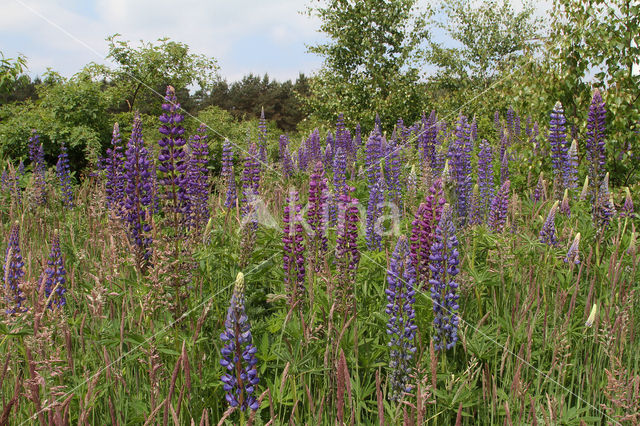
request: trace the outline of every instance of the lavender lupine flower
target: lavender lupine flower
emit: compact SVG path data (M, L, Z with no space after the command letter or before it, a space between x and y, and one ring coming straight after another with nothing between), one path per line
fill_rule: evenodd
M340 284L337 290L339 303L338 304L345 312L355 309L354 287L356 274L360 258L360 253L357 243L359 221L358 200L350 195L354 188L349 187L346 192L340 195L338 206L338 220L336 236L336 241L335 258L337 266L337 275L339 278Z
M283 258L284 282L286 291L289 298L290 306L294 306L297 301L301 298L305 290L305 272L304 232L302 224L301 210L302 206L299 202L298 192L293 189L289 192L284 209L283 219L284 223L283 232Z
M558 242L556 234L555 220L555 216L558 209L559 202L555 201L549 212L547 217L539 234L540 242L546 244L550 246L556 246Z
M22 179L24 177L25 173L25 168L24 161L21 159L18 166L18 175L19 179Z
M352 152L353 150L352 156L354 160L357 158L358 152L360 148L362 145L362 133L360 123L357 123L356 126L355 130L355 134L352 140Z
M243 219L249 215L254 228L257 224L256 212L254 210L254 205L259 193L260 171L259 154L255 144L251 144L249 147L248 154L244 162L244 167L242 177L242 208L241 210Z
M57 231L54 235L47 265L45 272L46 276L44 290L48 308L52 309L57 308L62 308L66 303L66 299L65 295L66 291L65 285L66 281L66 271L64 267L64 261L61 253L59 237Z
M505 150L501 149L501 153L500 174L500 184L503 184L505 181L510 179L509 166L509 153Z
M587 124L586 155L589 162L589 174L591 182L595 191L601 184L606 174L606 153L605 144L606 122L606 113L605 104L602 98L600 91L596 88L594 92L588 115Z
M506 120L508 135L508 137L511 143L513 137L515 126L515 112L511 106L507 109L506 116Z
M550 115L549 143L551 148L551 155L554 179L562 183L558 190L565 187L567 181L566 176L566 169L565 165L568 159L566 141L566 121L561 103L557 101ZM559 198L559 194L556 194L556 198Z
M391 142L388 146L386 155L384 156L385 162L385 175L386 183L387 199L394 203L400 212L403 210L402 187L400 180L400 166L401 160L400 158L401 146L398 146L396 138L392 138Z
M382 213L382 205L384 202L384 181L382 177L370 188L369 200L367 205L366 230L366 241L368 250L375 251L382 251L382 228L382 223L378 223Z
M416 272L416 285L425 289L430 277L429 260L431 252L431 247L435 237L435 230L440 220L445 203L442 180L438 178L432 184L425 202L420 204L412 224L412 230L410 238L411 259Z
M114 123L111 143L111 147L107 149L107 153L105 161L106 175L106 182L105 187L107 203L107 207L112 210L117 214L120 214L120 209L122 204L124 192L124 179L123 175L124 159L122 154L121 137L118 122Z
M345 192L346 188L346 170L347 164L346 153L342 147L338 147L334 158L333 169L333 180L334 190L336 194L340 194Z
M23 304L26 298L22 290L22 279L25 274L23 261L19 245L19 234L20 230L19 223L16 221L12 227L10 233L9 240L3 264L3 279L4 283L7 307L6 314L19 314L27 311L27 309Z
M444 208L441 218L436 228L434 240L431 247L430 262L431 277L429 281L431 285L431 297L433 305L435 331L433 336L435 349L440 350L453 348L458 339L457 332L459 321L458 312L459 306L457 301L459 297L457 293L458 285L453 278L459 273L458 265L459 263L458 240L455 234L456 230L452 218L450 208Z
M325 148L323 159L325 170L326 171L328 172L332 170L333 164L333 156L334 158L332 146L329 142Z
M237 276L225 323L225 330L221 333L220 338L225 343L221 351L222 357L220 363L227 371L221 378L227 401L231 407L239 407L243 412L248 408L255 411L259 408L259 403L255 397L256 386L259 382L256 366L257 362L256 354L257 348L253 345L249 322L245 312L244 291L244 275L240 272Z
M297 156L298 162L297 160L298 170L304 173L307 169L309 164L308 160L310 156L310 153L305 150L304 147L301 146L297 152Z
M60 151L56 167L56 171L60 184L60 188L62 196L63 205L68 209L73 208L73 191L71 185L69 165L68 157L65 144L63 142L60 147Z
M32 165L33 185L35 192L35 201L37 205L43 205L47 203L46 188L46 168L43 145L40 143L39 136L36 130L32 129L32 135L29 140L29 154Z
M579 245L581 236L580 233L577 233L564 259L563 259L565 263L579 264L580 262Z
M456 138L452 146L452 170L456 191L456 210L463 226L465 224L469 213L469 204L472 186L471 185L471 149L469 131L469 127L465 117L461 115L456 126Z
M478 185L476 184L473 188L471 197L470 206L470 213L468 223L471 226L479 225L484 222L483 207L483 202L480 198Z
M577 141L574 139L571 144L569 149L567 153L567 160L565 164L564 170L565 176L565 188L571 190L575 190L578 186L578 160Z
M206 224L209 219L210 212L208 204L209 196L209 175L207 166L209 154L205 124L201 124L195 134L189 139L190 154L187 175L187 185L190 210L190 225L197 229L202 229Z
M227 138L223 143L222 150L222 154L221 161L222 165L221 172L221 177L225 179L230 175L233 167L233 157L234 155L232 145Z
M416 349L415 339L417 328L414 309L416 280L415 271L411 261L406 236L400 236L390 261L387 276L388 287L385 291L387 299L385 311L389 318L387 324L387 333L390 338L388 345L390 352L389 370L390 394L390 399L395 401L403 397L405 393L410 392L412 388L411 384L412 359Z
M507 216L509 203L510 181L506 180L502 185L497 193L493 198L488 216L488 225L493 231L499 233L503 232Z
M267 160L267 130L265 117L264 112L264 108L262 108L258 126L258 152L259 156L260 164L266 164Z
M520 116L516 114L514 121L514 132L512 137L512 141L514 142L518 141L520 136L521 130L521 120Z
M317 161L314 170L310 177L308 202L307 221L312 231L309 247L312 258L312 262L316 270L319 270L320 264L327 250L327 243L326 230L328 223L327 184L322 163Z
M9 190L9 182L8 175L6 170L3 170L2 174L0 178L1 189L4 193L5 192Z
M483 139L480 144L480 150L478 156L478 176L479 198L481 209L482 221L485 218L489 209L491 200L494 194L494 179L492 163L493 161L493 152L489 143Z
M350 155L349 146L349 142L347 138L346 129L344 121L344 114L340 113L337 120L336 124L335 139L334 148L337 155L338 149L342 149L345 155Z
M545 199L544 177L544 176L543 172L541 172L538 179L537 183L532 195L532 198L534 202L535 203L546 200Z
M422 123L422 130L420 134L423 164L434 168L436 157L435 159L438 130L436 113L433 109L428 118L423 114Z
M283 172L286 177L292 177L294 174L294 164L290 153L289 152L289 147L286 147L283 153L282 164L283 162Z
M563 198L559 209L561 213L568 217L572 216L571 215L571 211L569 202L568 189L565 189Z
M304 152L306 152L308 158L306 159L310 162L313 162L313 164L321 159L322 155L319 130L316 128L307 139L305 143L305 147Z
M625 187L625 201L620 212L620 216L623 217L630 217L634 212L634 206L629 187Z
M180 124L183 120L183 115L178 112L180 105L177 100L173 86L167 86L165 101L162 105L163 112L158 119L163 124L159 127L159 131L163 136L158 142L160 149L157 167L159 173L158 182L164 190L161 197L165 199L169 211L173 216L173 227L176 233L179 229L180 215L184 216L188 207L188 200L186 171L188 164L184 147L186 142L183 137L184 129Z
M380 175L379 168L379 161L383 154L382 149L382 136L377 127L376 127L369 137L366 145L365 172L367 176L367 182L370 188L378 181Z
M609 191L608 181L609 179L609 173L607 172L603 180L597 193L597 197L595 201L595 205L593 211L593 220L596 228L599 233L603 232L608 226L612 217L615 212L615 207L611 200L611 195Z
M126 181L124 206L125 216L129 231L131 241L136 249L136 256L139 268L142 268L151 256L151 246L152 242L151 231L151 214L154 181L152 171L152 165L149 152L145 147L142 135L142 125L139 113L135 113L131 135L128 143L126 153L125 169Z

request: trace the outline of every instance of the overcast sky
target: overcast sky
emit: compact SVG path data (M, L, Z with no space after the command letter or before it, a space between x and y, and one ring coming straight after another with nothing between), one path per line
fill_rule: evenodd
M192 52L214 57L218 60L221 75L232 82L251 72L262 75L266 72L276 79L295 79L299 72L311 73L321 66L321 58L307 53L305 44L313 44L321 40L318 20L300 13L308 2L301 0L215 0L211 1L191 0L172 1L158 0L3 0L0 15L0 49L6 57L15 57L19 52L28 57L29 74L40 75L49 67L68 77L92 61L104 64L107 51L106 36L119 32L123 39L135 42L140 40L153 41L165 36L189 45Z
M7 57L15 57L19 52L27 57L30 75L41 75L49 67L65 76L71 76L89 62L106 63L107 45L105 37L117 33L122 34L122 38L136 43L140 40L153 41L165 37L188 44L192 52L214 57L218 61L221 76L231 81L237 80L249 73L262 75L267 72L278 80L295 79L300 71L310 75L321 66L321 58L306 52L306 46L322 40L322 35L318 31L320 20L302 13L311 0L48 0L0 0L0 50Z

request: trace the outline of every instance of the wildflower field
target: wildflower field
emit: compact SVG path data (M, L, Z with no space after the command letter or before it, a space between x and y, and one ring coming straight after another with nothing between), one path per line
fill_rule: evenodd
M377 120L372 128L346 128L341 114L333 129L294 140L268 132L263 118L244 141L211 142L215 129L185 123L174 89L168 86L161 117L145 121L136 113L131 122L114 124L111 147L82 175L70 174L65 145L60 146L56 167L48 167L36 128L29 139L29 159L3 163L1 216L4 245L2 315L0 319L0 424L273 424L638 424L640 420L640 302L637 204L639 187L610 186L606 165L607 107L595 89L586 121L569 126L560 102L549 113L547 122L537 123L511 109L480 126L472 115L440 116L435 110L415 123L398 122L392 131L382 132Z

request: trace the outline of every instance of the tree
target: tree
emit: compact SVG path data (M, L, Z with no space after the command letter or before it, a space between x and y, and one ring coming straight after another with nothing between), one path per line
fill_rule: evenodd
M195 84L201 89L206 90L210 88L218 78L218 66L215 59L201 55L190 53L188 45L163 38L158 40L159 44L141 41L140 46L136 48L130 45L129 41L118 40L119 33L107 38L109 45L109 53L106 57L115 61L116 69L94 65L94 72L110 80L110 96L116 106L120 102L124 102L129 112L133 110L141 100L143 104L159 104L159 98L152 90L164 94L165 87L170 84L178 91L185 89Z
M431 42L429 47L428 61L436 67L436 72L429 78L430 88L440 95L441 101L446 110L456 109L493 85L497 81L505 77L505 72L511 71L511 65L524 56L533 55L541 45L540 20L534 16L535 8L531 5L525 4L522 10L518 12L514 9L509 0L491 0L478 4L462 0L446 0L441 4L442 16L446 17L445 21L433 21L432 25L445 30L448 36L460 46L450 47L453 43L449 40L446 44ZM498 109L507 109L510 100L497 98L494 93L488 93L474 103L473 110L492 109L494 111L484 111L487 115Z
M357 120L370 128L376 112L380 113L386 128L391 128L399 116L410 121L418 118L422 108L422 95L418 83L420 79L420 66L424 58L423 47L429 37L425 24L429 11L417 11L416 0L399 0L390 2L385 0L327 0L321 7L308 7L308 14L318 16L322 22L320 30L328 36L329 41L309 47L309 52L322 56L324 60L323 68L310 82L311 95L306 102L315 116L328 121L334 121L339 113L344 113L348 124L354 124Z
M4 95L5 94L12 90L14 84L26 68L26 58L20 54L17 58L5 58L3 53L0 50L0 94Z

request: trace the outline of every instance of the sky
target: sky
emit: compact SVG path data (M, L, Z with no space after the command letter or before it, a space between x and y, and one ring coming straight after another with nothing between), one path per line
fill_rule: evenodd
M135 45L141 40L149 42L165 37L187 44L192 52L215 58L218 62L220 76L230 81L235 81L250 73L262 75L268 72L270 77L280 80L295 79L300 72L310 75L322 66L322 58L307 52L307 46L324 41L323 35L318 32L320 20L305 13L306 6L320 0L49 0L0 0L0 50L6 58L14 58L20 53L27 57L28 73L33 76L43 74L49 67L68 78L90 62L107 63L107 36L119 33L122 40L129 40ZM435 41L443 41L443 34L433 34ZM435 0L418 0L419 4L435 3ZM538 4L539 13L545 9L540 6L550 0L545 0ZM514 5L517 9L522 6L515 0Z
M107 47L106 36L118 33L135 45L141 40L152 41L165 37L188 44L192 52L216 58L220 67L220 75L230 81L238 80L248 73L263 75L268 72L270 77L280 80L295 79L301 71L309 75L321 67L321 57L307 53L306 44L315 44L324 39L318 31L320 20L303 12L308 1L302 0L183 0L179 1L151 0L2 0L2 12L0 16L0 49L6 58L14 58L20 53L27 57L30 75L42 75L49 67L65 76L71 76L89 62L106 63Z

